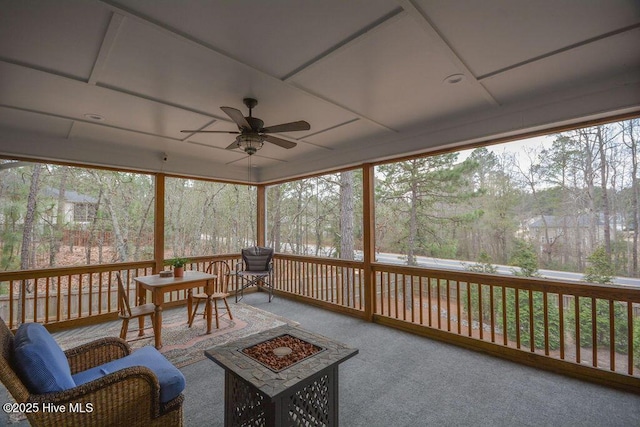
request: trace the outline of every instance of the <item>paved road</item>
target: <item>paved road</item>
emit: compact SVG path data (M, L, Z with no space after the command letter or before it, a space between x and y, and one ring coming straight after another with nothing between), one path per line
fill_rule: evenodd
M466 266L473 263L455 260L418 256L417 261L419 266L430 268L437 268L459 270L466 270ZM549 270L539 270L540 275L545 278L574 281L582 281L584 275L579 273ZM393 264L406 264L406 258L398 254L382 253L376 254L377 262ZM620 285L640 287L640 279L621 277L614 277L614 283ZM514 267L501 265L495 265L498 274L512 275Z

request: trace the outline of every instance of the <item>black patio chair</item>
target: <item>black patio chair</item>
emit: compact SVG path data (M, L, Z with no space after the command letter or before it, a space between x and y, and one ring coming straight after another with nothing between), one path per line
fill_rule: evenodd
M255 246L241 250L243 261L237 264L235 273L238 279L238 285L239 289L236 292L236 303L244 297L244 289L252 286L256 286L260 288L266 288L269 295L269 302L271 302L273 295L273 260L274 251L272 248ZM240 298L237 297L240 293Z

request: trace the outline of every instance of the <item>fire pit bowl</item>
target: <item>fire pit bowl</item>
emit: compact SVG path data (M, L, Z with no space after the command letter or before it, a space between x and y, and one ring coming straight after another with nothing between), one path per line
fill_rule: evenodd
M324 350L323 348L289 334L284 334L277 337L266 340L241 350L244 354L257 361L274 372L279 372L295 364Z

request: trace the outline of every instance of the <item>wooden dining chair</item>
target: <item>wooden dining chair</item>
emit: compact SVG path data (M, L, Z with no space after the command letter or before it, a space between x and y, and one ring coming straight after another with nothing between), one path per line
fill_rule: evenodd
M116 272L116 276L118 284L119 312L119 317L123 321L120 336L121 339L126 339L128 328L129 320L146 316L150 316L152 326L155 335L154 321L155 319L155 306L153 303L149 303L138 306L130 307L129 298L127 293L123 285L121 276L119 272ZM144 329L139 329L139 336L144 336Z
M216 326L219 330L219 318L227 313L230 320L234 320L227 301L228 294L228 285L231 271L227 262L223 261L213 261L207 266L206 273L216 275L216 278L208 281L206 286L209 287L210 296L206 293L199 293L192 296L196 303L189 320L188 326L191 327L195 318L199 306L201 301L205 301L205 310L202 317L206 317L206 304L211 304L215 314ZM226 309L226 312L221 315L219 312L220 309ZM220 302L224 303L224 307L220 307Z

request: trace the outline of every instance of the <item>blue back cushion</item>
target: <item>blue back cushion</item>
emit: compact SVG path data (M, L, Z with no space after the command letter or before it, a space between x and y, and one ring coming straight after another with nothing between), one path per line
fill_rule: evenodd
M14 338L14 358L16 370L31 393L39 394L62 391L75 387L76 385L72 378L68 361L64 353L44 326L38 323L24 323L18 329Z
M139 349L127 356L87 370L74 375L73 379L78 386L122 369L135 366L145 366L152 370L157 377L160 385L160 401L165 403L177 397L185 388L185 379L182 373L158 351L153 347L147 346Z

